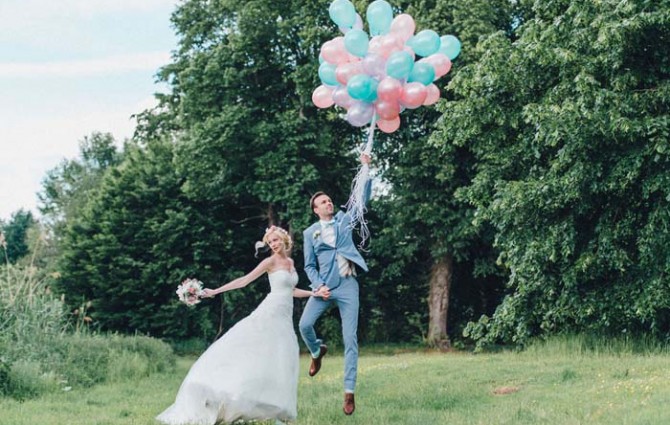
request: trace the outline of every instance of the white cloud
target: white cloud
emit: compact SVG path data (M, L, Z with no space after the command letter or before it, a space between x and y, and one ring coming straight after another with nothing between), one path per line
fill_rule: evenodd
M109 56L97 59L44 62L0 63L0 77L9 78L60 77L73 77L105 75L136 71L149 70L153 71L170 62L170 54L166 52L151 52Z
M11 213L23 207L36 213L37 195L47 171L57 166L62 160L75 158L79 153L79 142L94 131L112 133L119 145L134 132L135 123L130 116L156 104L151 93L162 89L153 82L156 70L171 62L169 50L174 49L175 39L169 27L169 16L181 0L0 0L0 133L0 219L7 220Z
M57 19L73 19L86 18L113 13L125 13L148 12L158 9L173 8L179 0L56 0L4 0L0 5L0 23L4 25L17 26L21 24Z
M137 99L125 105L107 106L90 105L89 109L67 110L61 113L37 118L33 116L15 120L3 129L3 136L0 142L0 209L0 219L8 220L12 213L22 208L30 210L37 216L38 193L41 189L41 183L48 170L55 168L64 159L73 159L79 155L79 145L83 138L95 131L112 133L120 148L125 139L131 137L136 124L130 115L157 105L155 98L148 96L141 99Z
M178 0L0 0L0 52L6 48L8 53L18 45L24 48L35 49L45 53L54 52L80 52L95 47L101 36L105 37L111 28L116 27L122 35L127 28L133 34L138 31L136 41L141 44L144 40L140 34L143 28L127 27L137 23L138 17L144 17L146 22L162 22L166 31L169 27L169 17L176 7ZM115 43L115 39L109 39L110 46ZM116 34L115 38L124 38Z

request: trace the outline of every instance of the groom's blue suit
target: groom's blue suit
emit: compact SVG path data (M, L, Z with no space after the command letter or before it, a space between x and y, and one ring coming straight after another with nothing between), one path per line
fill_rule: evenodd
M316 222L303 232L304 244L304 268L314 290L324 285L329 288L331 294L328 300L310 296L301 318L299 326L302 337L313 357L318 356L321 342L316 336L313 324L334 301L337 305L340 312L345 352L344 385L345 392L353 392L356 384L358 353L357 335L359 300L359 287L355 276L340 276L337 258L337 253L357 265L364 271L368 270L366 263L354 245L352 238L351 218L349 214L339 211L334 217L335 245L333 246L325 242L322 237L324 229L320 222ZM367 204L370 196L371 182L367 181L363 200Z

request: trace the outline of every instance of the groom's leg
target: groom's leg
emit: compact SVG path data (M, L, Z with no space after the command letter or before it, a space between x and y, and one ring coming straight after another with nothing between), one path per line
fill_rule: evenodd
M310 297L302 314L299 324L299 328L302 338L311 354L313 358L319 355L321 340L317 339L316 333L314 329L314 325L316 321L330 305L331 301L325 301L321 298L314 297Z
M334 291L333 295L337 303L342 321L342 326L345 354L344 379L344 391L353 393L355 389L357 374L358 352L357 332L359 311L359 286L357 280L352 276L342 280L342 284Z

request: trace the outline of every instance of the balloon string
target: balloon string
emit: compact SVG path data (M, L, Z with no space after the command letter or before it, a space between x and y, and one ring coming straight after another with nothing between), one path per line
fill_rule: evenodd
M353 180L351 193L348 201L346 205L347 212L351 218L351 223L350 225L352 229L360 225L359 234L361 238L359 248L362 249L370 234L365 217L367 210L365 200L365 193L369 177L369 164L362 164ZM362 152L363 154L370 155L373 146L374 134L376 123L376 115L373 115L369 128L367 142Z
M368 130L368 136L366 145L364 150L363 151L366 155L370 155L373 145L373 141L374 133L376 125L376 114L373 114L373 117L372 117L370 126Z

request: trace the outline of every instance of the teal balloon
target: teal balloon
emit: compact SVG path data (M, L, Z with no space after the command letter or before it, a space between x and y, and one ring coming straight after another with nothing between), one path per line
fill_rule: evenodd
M351 29L345 34L344 38L344 42L346 50L353 55L360 57L365 57L368 51L369 43L369 39L367 34L365 31L358 29Z
M369 94L366 98L362 99L366 102L371 103L377 100L377 88L379 83L376 79L372 78L371 77Z
M383 35L388 33L393 19L393 11L391 5L384 0L376 0L367 7L366 18L368 22L371 35Z
M426 86L430 84L434 81L435 77L435 69L431 64L427 63L419 62L415 63L409 76L407 82L418 82Z
M410 54L404 51L393 52L388 59L386 65L386 71L387 75L397 79L406 79L410 74L414 65L414 60Z
M325 62L325 60L321 54L319 54L318 58L319 64L321 64Z
M354 7L352 3L348 0L334 0L329 7L329 15L332 20L340 27L351 28L354 24L356 20L356 12Z
M439 53L443 53L452 60L456 58L459 54L461 50L461 42L455 36L451 35L445 35L440 38L441 42L441 45L439 49Z
M353 76L348 80L347 85L347 90L349 94L353 99L360 100L364 100L368 98L372 95L373 83L371 77L365 74L358 74ZM376 93L376 85L374 89Z
M412 48L417 55L425 57L429 56L437 52L440 48L441 44L441 40L438 34L432 30L422 30L405 43Z
M319 67L318 74L321 81L324 85L335 86L339 84L337 80L335 71L336 69L336 65L327 62L323 62Z

